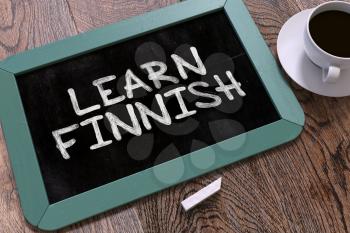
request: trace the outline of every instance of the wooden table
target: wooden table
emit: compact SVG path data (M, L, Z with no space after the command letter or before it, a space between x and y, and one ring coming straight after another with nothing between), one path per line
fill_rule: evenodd
M291 83L292 87L306 114L306 126L300 137L293 142L211 173L205 176L177 186L64 229L64 232L225 232L350 232L350 98L327 98L312 94ZM0 59L13 54L101 26L154 9L174 3L177 0L99 0L0 0ZM244 0L272 52L276 55L276 38L281 27L288 18L301 10L313 7L323 1L317 0ZM0 133L0 232L35 232L36 230L26 223L21 212L3 135ZM181 200L219 176L223 177L222 191L199 207L188 213L184 212L179 204Z

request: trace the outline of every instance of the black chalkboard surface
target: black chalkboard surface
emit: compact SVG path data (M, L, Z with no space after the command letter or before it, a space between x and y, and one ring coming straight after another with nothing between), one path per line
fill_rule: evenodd
M279 120L280 116L275 108L245 50L224 11L219 11L123 42L29 72L17 77L17 81L48 197L50 203L54 203L127 176L188 153ZM161 112L156 100L156 93L161 95L172 122L167 125L149 117L151 129L146 129L135 103L139 102L161 116ZM116 140L109 120L106 116L107 111L132 127L132 121L126 105L132 106L143 133L137 136L119 127L121 140ZM148 77L147 69L139 68L144 64L153 61L163 62L167 68L165 75L178 78L178 82L162 80L158 89ZM188 79L183 79L171 55L175 54L192 65L197 67L191 47L196 50L206 69L206 74L197 73L187 67L183 68ZM61 135L62 143L74 138L76 142L65 150L70 157L64 159L51 132L76 124L77 128ZM108 76L112 78L103 84L104 90L110 89L109 100L124 95L124 100L105 107L98 88L92 84L95 80ZM125 88L126 73L128 69L152 90L146 90L142 87L134 89L132 98L128 98ZM217 75L224 85L233 85L226 71L231 73L245 95L233 88L227 90L228 94L223 91L217 91L219 84L212 76ZM164 93L177 89L191 115L179 119L175 118L182 110L174 93L165 98ZM94 118L96 124L106 145L91 151L90 146L96 144L96 135L91 120L83 125L79 123ZM99 105L99 109L79 115L74 111L68 89L73 90L80 110ZM199 92L218 96L221 101L217 106L206 108L197 107L198 103L214 102L214 98L197 94ZM190 92L188 86L195 82L203 82L207 84L200 83Z

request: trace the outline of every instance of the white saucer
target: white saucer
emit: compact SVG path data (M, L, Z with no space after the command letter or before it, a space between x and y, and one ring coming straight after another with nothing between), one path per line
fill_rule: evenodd
M350 95L350 69L346 70L342 70L341 76L336 83L324 83L322 80L322 69L317 66L309 60L304 51L303 37L307 18L311 10L312 9L305 10L291 17L283 26L279 34L277 41L277 49L279 60L287 74L298 84L302 87L314 93L325 96L334 97L341 97Z

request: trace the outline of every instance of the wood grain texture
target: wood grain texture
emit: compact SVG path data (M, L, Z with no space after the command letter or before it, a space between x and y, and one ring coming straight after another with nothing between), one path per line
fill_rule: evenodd
M64 232L219 232L329 232L350 233L350 98L326 98L307 92L295 84L290 82L306 114L306 126L300 137L292 143L276 148L256 157L242 161L186 183L145 198L124 207L113 210L63 230ZM68 4L64 1L34 1L0 0L0 58L55 40L100 26L175 2L175 0L122 1L104 0L68 0ZM247 6L271 50L276 56L276 41L279 30L285 21L294 14L304 9L313 7L322 2L321 0L244 0ZM0 232L30 232L35 231L24 221L19 208L18 200L2 134L0 140ZM208 201L188 212L182 210L180 204L181 200L220 176L223 177L222 190Z
M115 22L149 11L159 8L163 7L176 2L176 0L149 0L145 1L135 0L102 0L98 1L94 0L84 0L86 1L78 0L67 0L69 4L78 32L83 32L98 27Z
M37 0L25 1L15 0L17 1L4 0L0 0L0 58L2 59L10 55L32 48L37 47L50 42L64 38L68 36L76 34L76 29L70 14L68 6L65 0L45 1Z

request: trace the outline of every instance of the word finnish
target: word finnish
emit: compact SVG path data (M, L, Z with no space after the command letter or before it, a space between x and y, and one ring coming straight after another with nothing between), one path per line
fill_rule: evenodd
M197 109L188 109L182 94L186 90L196 96L201 97L207 100L206 102L196 101L194 105L198 108L211 108L216 107L222 103L221 96L201 91L198 89L209 88L209 83L202 81L194 81L187 86L179 85L161 95L156 93L154 97L158 105L160 113L155 112L140 102L136 102L125 106L129 116L131 124L127 124L114 114L108 111L103 115L97 115L63 128L52 131L56 146L65 160L71 158L67 150L76 143L75 137L65 142L61 139L63 134L67 134L75 130L79 130L79 127L84 127L91 125L96 138L96 143L90 146L90 150L95 150L109 145L114 142L110 139L106 140L102 135L98 122L105 118L108 120L115 140L118 141L122 140L120 129L139 137L142 133L141 125L137 117L137 113L146 131L152 129L150 118L164 125L171 125L174 120L171 117L164 102L164 98L175 98L181 111L174 118L178 120L188 117L197 113ZM179 84L181 78L184 80L188 79L188 75L185 69L201 75L207 75L207 70L200 57L195 47L191 47L190 50L196 64L192 65L181 57L173 53L171 57L177 68L180 78L166 75L167 67L165 63L158 61L153 61L142 64L140 68L146 71L149 79L153 84L152 88L135 75L132 70L128 69L125 74L125 94L114 97L111 89L106 89L103 84L116 80L116 76L112 75L100 78L93 81L91 85L95 86L100 95L102 103L83 108L79 104L75 91L72 87L67 90L75 114L82 117L86 114L90 113L105 107L121 103L127 99L133 99L135 89L143 89L149 93L156 89L161 89L164 82L175 84ZM241 96L247 95L241 88L241 83L237 82L231 71L227 70L226 75L230 83L226 85L218 75L212 75L217 84L215 91L219 93L224 93L227 98L232 101L234 97L231 91L234 90Z

